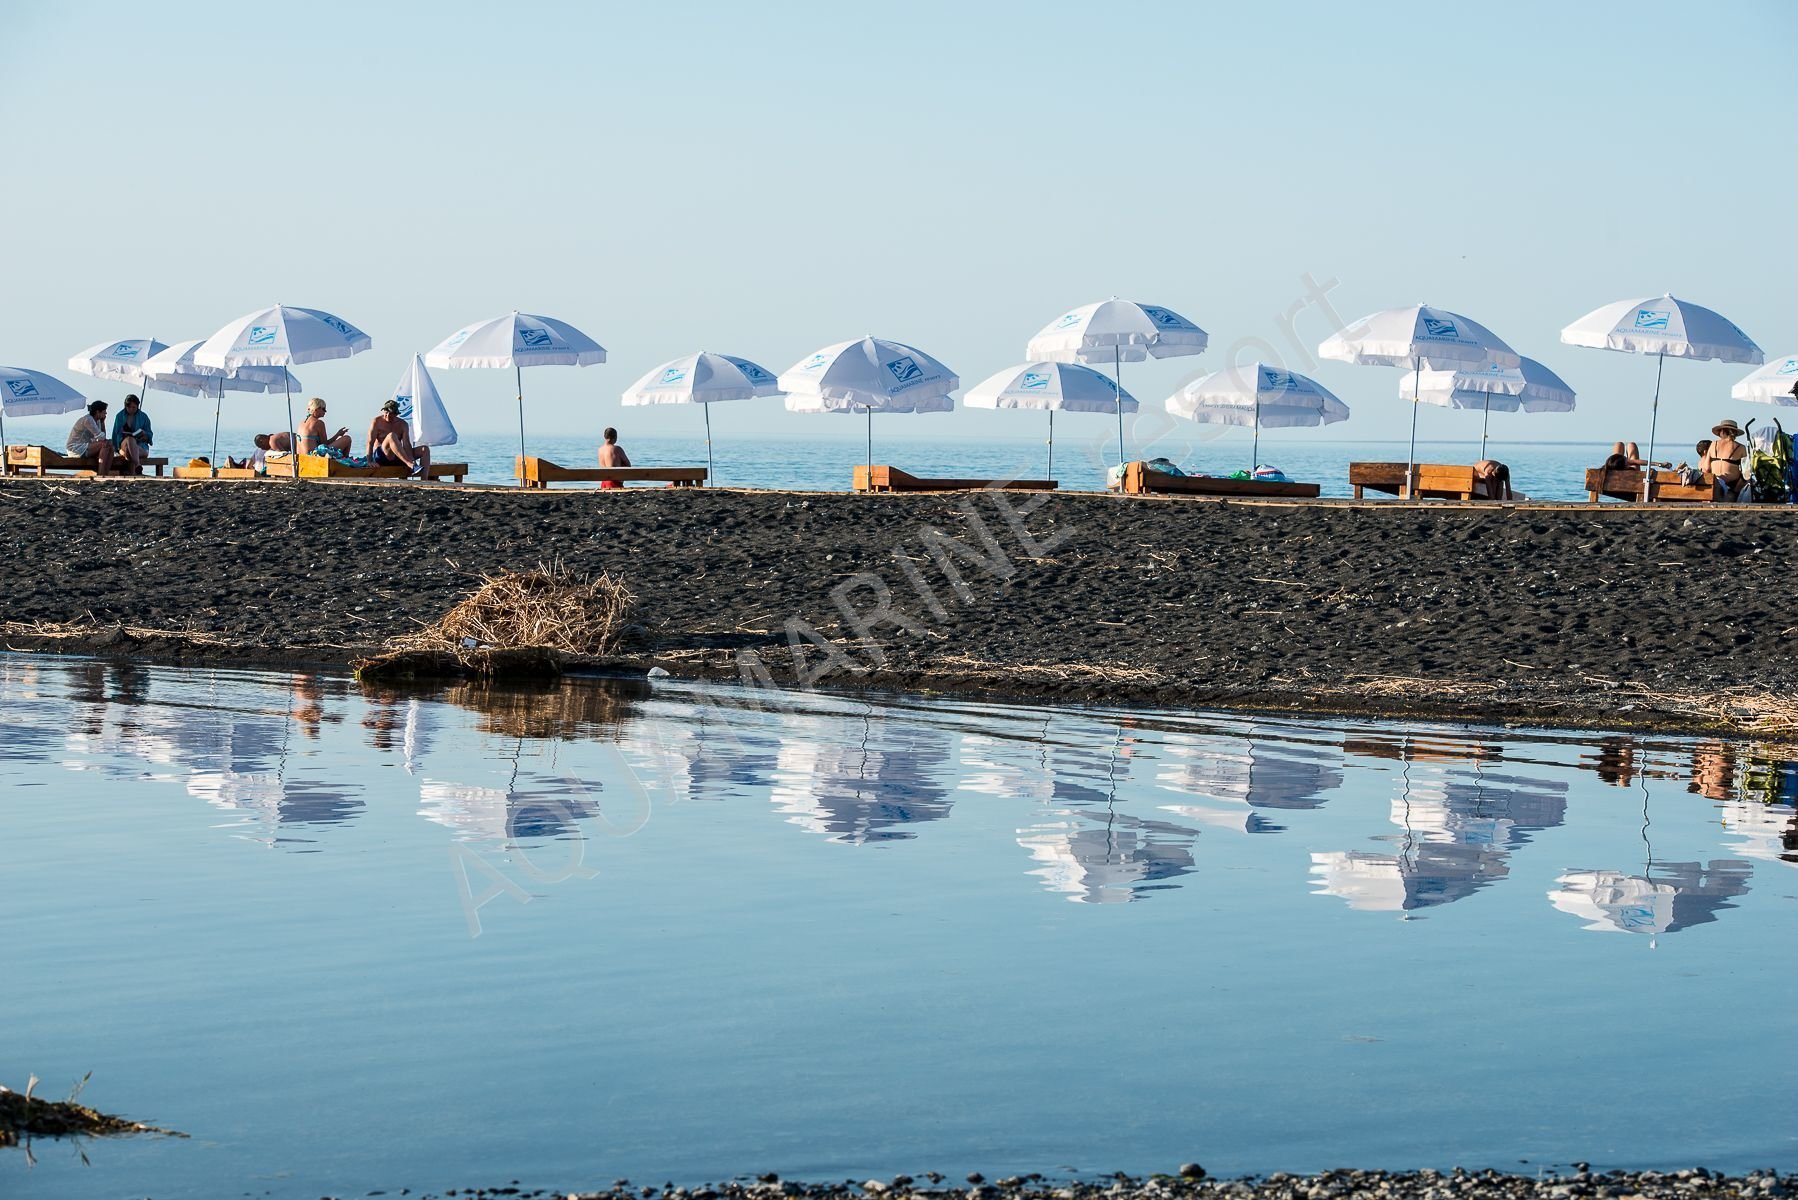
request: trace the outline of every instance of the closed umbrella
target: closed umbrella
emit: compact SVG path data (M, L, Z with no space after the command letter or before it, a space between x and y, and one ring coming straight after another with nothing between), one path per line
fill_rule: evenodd
M62 414L80 410L86 403L86 397L49 374L29 369L0 366L0 469L4 469L5 440L4 417L9 413L18 417Z
M218 441L223 391L228 390L255 393L270 393L301 385L283 370L271 367L244 367L234 370L200 366L194 359L194 354L204 343L204 339L193 339L172 344L151 355L142 365L143 387L194 396L213 395L215 399L215 424L211 463L216 471L218 456Z
M776 377L765 368L745 358L702 351L660 365L644 375L622 394L622 402L628 406L677 403L697 403L705 413L708 482L715 483L709 408L712 403L776 395L780 393Z
M525 455L524 411L522 389L522 369L526 366L562 365L587 366L606 362L606 349L578 329L558 319L513 311L509 314L469 324L448 336L426 355L424 361L429 368L512 368L515 372L520 429L520 458Z
M193 351L193 361L200 366L235 372L247 367L280 367L288 414L288 430L294 457L295 481L299 481L298 445L291 405L292 380L291 365L348 358L371 347L371 337L342 319L322 310L279 305L250 312L222 327Z
M1798 354L1774 358L1732 386L1731 395L1734 399L1772 404L1785 407L1798 407L1798 395L1794 395L1794 387L1798 385Z
M408 423L411 441L415 446L440 447L456 444L459 436L421 356L415 354L396 385L392 397L400 406L399 416Z
M1168 398L1165 405L1170 413L1199 422L1251 427L1254 431L1250 468L1251 475L1258 465L1259 428L1310 427L1347 420L1349 408L1336 396L1310 377L1260 362L1235 366L1203 377L1188 384Z
M1005 368L973 387L964 395L963 406L973 408L1046 410L1048 414L1048 453L1047 478L1053 479L1053 415L1056 410L1084 412L1137 412L1138 401L1101 373L1077 363L1042 360Z
M1486 327L1458 313L1425 305L1383 310L1357 320L1319 345L1319 356L1358 365L1398 366L1413 370L1413 409L1406 477L1406 495L1415 496L1415 448L1418 406L1421 396L1421 374L1424 368L1453 370L1486 364L1507 368L1520 366L1521 357Z
M785 404L790 411L814 413L851 413L864 410L868 420L868 465L872 468L872 415L876 413L917 413L951 411L955 405L951 394L961 385L958 377L944 364L912 346L884 339L867 337L826 346L801 360L779 375L776 386L787 396Z
M1658 402L1665 357L1745 363L1757 366L1765 360L1762 351L1741 329L1714 310L1668 295L1619 301L1599 307L1562 329L1561 340L1566 344L1631 353L1654 354L1658 362L1652 407L1648 460L1653 461L1658 422ZM1652 470L1645 471L1645 495Z
M1482 431L1481 458L1485 458L1491 412L1570 412L1575 408L1576 394L1557 374L1536 360L1524 356L1518 368L1502 368L1490 365L1472 370L1427 370L1421 374L1417 396L1421 402L1443 407L1481 410L1485 415Z
M1208 345L1208 335L1193 322L1166 308L1113 298L1067 311L1031 338L1025 352L1027 359L1090 363L1110 361L1114 366L1115 404L1118 413L1120 466L1125 456L1121 375L1121 362L1202 354Z

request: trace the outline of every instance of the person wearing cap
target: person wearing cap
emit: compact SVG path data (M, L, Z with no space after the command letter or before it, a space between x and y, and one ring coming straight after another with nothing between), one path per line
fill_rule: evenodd
M1733 419L1726 419L1712 428L1713 439L1699 466L1715 480L1716 498L1720 500L1736 500L1741 498L1747 482L1742 467L1747 457L1747 446L1740 440L1744 432Z
M409 423L401 417L401 405L397 399L388 398L368 429L366 455L371 463L378 466L403 465L412 476L423 477L429 469L430 455L429 448L415 446L412 441Z
M301 421L297 432L300 438L301 454L315 454L322 448L329 448L344 456L349 454L352 441L347 427L340 427L336 433L327 435L327 428L323 419L327 406L321 398L313 397L307 402L307 417Z

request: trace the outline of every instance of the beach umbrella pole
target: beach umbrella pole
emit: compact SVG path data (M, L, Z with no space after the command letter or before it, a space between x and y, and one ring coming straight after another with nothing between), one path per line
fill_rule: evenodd
M289 438L289 460L293 470L293 476L296 486L301 481L299 444L291 405L291 373L284 364L283 369Z
M1653 465L1656 435L1658 426L1658 401L1664 366L1664 352L1657 355L1657 369L1655 389L1651 410L1651 428L1648 453L1644 465L1644 483L1643 500L1647 503L1651 498L1651 489L1654 469Z
M4 405L0 402L0 476L10 473L6 458L6 446L4 430Z
M1484 392L1484 419L1482 429L1481 456L1482 461L1486 460L1490 412L1490 392Z
M1259 412L1260 408L1259 391L1257 390L1254 406L1251 463L1249 473L1253 480L1258 462Z
M1118 421L1119 439L1119 465L1121 469L1125 461L1125 445L1123 415L1121 405L1121 347L1114 346L1114 397Z
M215 425L211 457L209 461L213 475L216 477L218 469L217 460L217 453L222 405L223 375L220 375L215 400Z
M1052 480L1053 476L1053 414L1054 410L1051 406L1048 410L1048 427L1047 460L1046 478Z
M867 456L869 488L873 491L872 462L872 409L870 404L866 409L867 415Z
M1421 358L1414 367L1414 386L1412 422L1406 476L1406 499L1416 500L1415 475L1415 446L1418 415L1418 407L1420 398Z
M709 416L709 403L701 403L705 416L706 444L708 464L707 479L709 485L716 486L715 472L713 465L712 437Z
M524 467L523 459L526 455L523 399L522 392L522 366L515 361L515 381L519 418L520 440L520 474L519 483L521 487L525 486Z

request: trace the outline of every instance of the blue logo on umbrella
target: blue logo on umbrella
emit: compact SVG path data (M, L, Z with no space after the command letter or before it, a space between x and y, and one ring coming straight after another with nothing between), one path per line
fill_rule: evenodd
M7 380L7 386L15 398L22 398L37 395L38 391L33 381L26 379Z
M413 414L413 406L412 397L408 395L397 395L393 398L399 405L399 417L410 422Z
M263 345L275 343L278 331L275 327L265 326L251 326L248 332L247 345Z
M1635 329L1658 330L1664 331L1669 328L1670 314L1667 310L1642 309L1637 311L1634 322Z
M1789 375L1798 374L1798 358L1790 358L1785 361L1776 373L1782 375Z
M803 365L802 369L807 370L814 370L826 365L829 361L828 355L822 353L816 353Z
M519 340L525 347L537 347L549 345L551 340L549 332L545 329L526 327L520 327L518 331Z
M664 384L672 384L678 382L686 377L686 370L678 368L667 368L661 375L660 382Z
M1292 390L1297 386L1295 378L1290 372L1272 369L1268 369L1264 371L1265 386L1271 390Z
M1081 317L1078 312L1069 312L1062 317L1057 323L1055 328L1060 329L1064 329L1074 325L1080 321Z
M1037 372L1025 372L1020 383L1021 390L1041 390L1048 388L1050 380L1048 374Z
M453 335L443 343L443 348L447 350L458 346L470 336L470 330L464 329Z
M1187 323L1182 318L1166 309L1148 306L1144 306L1144 310L1158 325L1167 326L1181 326Z
M112 351L111 356L118 358L136 358L140 348L131 343L118 343Z
M754 363L742 362L738 364L743 374L752 381L758 381L769 378L769 373Z
M1457 327L1453 321L1441 319L1425 317L1423 321L1426 336L1446 338L1455 338L1459 336Z
M320 314L319 319L328 326L348 338L354 338L357 334L356 330L340 319L328 314Z
M887 369L891 372L897 381L902 384L923 378L923 371L910 355L886 363Z

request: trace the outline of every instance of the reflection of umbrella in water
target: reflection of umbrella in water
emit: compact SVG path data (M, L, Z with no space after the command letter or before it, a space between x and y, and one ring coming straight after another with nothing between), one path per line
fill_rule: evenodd
M1171 758L1156 775L1160 786L1165 790L1248 807L1249 813L1184 805L1166 806L1168 810L1213 824L1242 828L1246 832L1279 832L1284 826L1260 816L1258 810L1305 810L1319 808L1343 783L1340 757L1321 750L1268 737L1257 738L1252 731L1240 739L1240 749L1231 749L1239 739L1215 736L1170 735L1168 753Z
M1752 869L1748 862L1736 859L1713 859L1707 867L1699 862L1655 863L1649 834L1648 791L1644 782L1642 838L1645 849L1645 864L1640 876L1607 870L1572 869L1557 877L1558 888L1547 893L1554 907L1589 922L1582 928L1602 932L1619 931L1653 936L1714 921L1718 911L1735 906L1728 901L1747 892Z
M417 815L453 830L467 840L506 842L567 837L579 832L576 822L597 816L597 808L586 798L578 781L521 793L518 786L524 744L520 737L511 757L511 774L505 789L426 778L420 780L419 792L421 807Z
M897 725L863 716L859 739L850 743L845 722L833 721L803 737L784 736L777 759L770 799L777 811L788 815L790 822L839 842L855 844L911 839L918 835L906 826L948 817L952 804L940 775L953 763L946 739L938 730L921 726Z

